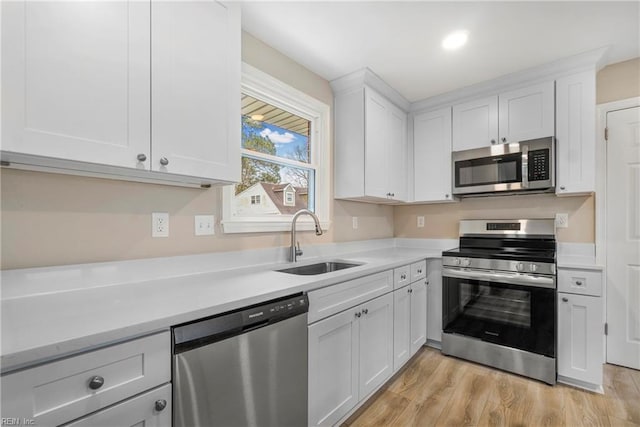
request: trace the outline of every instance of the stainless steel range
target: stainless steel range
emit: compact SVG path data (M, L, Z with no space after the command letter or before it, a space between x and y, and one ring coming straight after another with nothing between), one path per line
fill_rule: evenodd
M554 384L556 380L556 254L555 224L553 219L531 219L527 220L466 220L460 222L459 248L443 252L443 322L442 353L463 358Z

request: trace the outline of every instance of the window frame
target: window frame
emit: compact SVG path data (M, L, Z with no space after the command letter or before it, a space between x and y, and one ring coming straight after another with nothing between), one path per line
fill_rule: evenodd
M288 111L310 121L311 132L309 136L311 164L299 163L300 166L315 170L313 182L309 183L309 194L312 194L312 184L314 199L311 203L324 231L330 228L330 121L330 106L243 62L242 71L241 92ZM222 222L223 233L245 233L290 231L293 215L281 215L266 217L233 217L232 210L235 185L223 187ZM297 230L315 230L313 220L307 216L301 216L297 222ZM298 162L273 156L275 162L281 164L294 164ZM241 149L241 156L251 156L250 150Z

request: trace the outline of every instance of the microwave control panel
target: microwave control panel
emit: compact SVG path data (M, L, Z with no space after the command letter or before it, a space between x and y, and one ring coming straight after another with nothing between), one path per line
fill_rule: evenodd
M529 162L528 169L528 181L538 181L550 179L549 175L550 167L549 165L550 161L550 154L548 149L542 149L536 150L529 151L528 162Z

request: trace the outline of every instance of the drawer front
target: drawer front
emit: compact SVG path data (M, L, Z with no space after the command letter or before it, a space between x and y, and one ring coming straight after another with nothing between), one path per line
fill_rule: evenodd
M602 272L597 270L568 269L562 268L558 268L558 292L562 292L585 295L597 296L601 296L602 290Z
M411 265L407 265L394 269L394 289L398 289L410 283L411 277Z
M171 384L167 384L156 389L130 399L106 409L66 425L64 427L85 427L108 426L135 427L143 426L148 427L170 427L172 422L171 411L172 406L171 395Z
M411 282L413 282L422 279L426 277L426 260L411 264Z
M309 306L308 323L312 323L357 305L393 290L393 269L383 272L352 280L309 292Z
M170 333L168 331L78 355L7 375L2 377L2 401L3 413L33 419L36 425L56 425L73 420L139 393L170 381L171 356ZM100 379L104 379L102 385L98 386Z

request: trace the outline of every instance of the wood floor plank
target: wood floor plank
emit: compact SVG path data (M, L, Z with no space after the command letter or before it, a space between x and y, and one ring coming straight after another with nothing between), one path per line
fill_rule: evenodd
M386 389L377 395L376 405L370 405L354 420L348 425L352 427L362 427L385 426L390 425L404 410L412 401L390 391Z
M439 351L427 348L416 356L409 365L393 383L389 386L389 390L408 399L419 403L424 400L424 392L425 384L439 367L443 359Z
M570 387L562 387L566 401L566 407L567 425L596 426L611 426L608 414L606 397L600 394L585 391Z
M518 376L502 372L497 372L494 377L494 382L489 393L484 410L480 418L479 425L486 426L514 426L523 425L521 420L526 420L531 409L531 403L527 398L528 394L528 381Z
M604 385L606 406L609 416L637 424L640 424L640 394L632 377L628 371L628 369L612 365L605 365Z
M487 374L474 372L474 369L468 369L471 371L462 377L437 421L435 425L472 426L477 426L491 389L491 385L493 380L492 373Z

